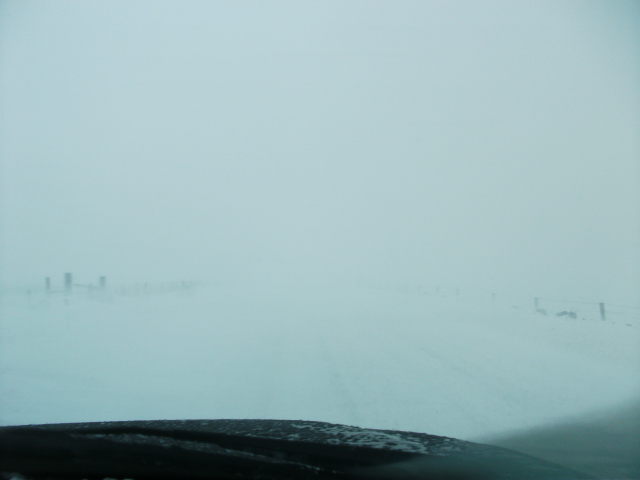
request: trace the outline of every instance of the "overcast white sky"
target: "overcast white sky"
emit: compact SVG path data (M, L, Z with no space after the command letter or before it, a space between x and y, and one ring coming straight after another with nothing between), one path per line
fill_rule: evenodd
M34 282L69 271L88 282L104 274L115 282L192 279L278 283L285 288L314 281L408 283L637 304L640 279L640 3L636 1L237 1L1 1L0 40L1 278L6 285Z

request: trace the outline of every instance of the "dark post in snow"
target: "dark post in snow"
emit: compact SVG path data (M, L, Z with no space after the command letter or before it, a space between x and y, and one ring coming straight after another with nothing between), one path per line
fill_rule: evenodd
M72 274L70 273L65 273L64 276L64 282L65 290L66 292L70 292L72 288Z
M99 288L103 290L106 288L106 276L100 276L99 279Z
M539 299L540 298L536 297L534 299L534 310L537 312L539 309Z
M605 308L605 304L603 303L599 303L599 307L600 311L601 320L605 321L606 319Z
M50 292L51 288L51 281L50 277L46 277L45 280L45 287L47 292Z

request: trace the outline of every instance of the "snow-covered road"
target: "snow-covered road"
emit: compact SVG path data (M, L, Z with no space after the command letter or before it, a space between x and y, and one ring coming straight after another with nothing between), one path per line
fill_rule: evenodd
M0 424L13 424L138 419L201 418L271 418L317 420L378 428L409 430L468 439L479 439L553 423L634 400L640 391L640 324L636 321L626 322L534 315L527 309L491 308L463 300L380 290L293 292L288 296L265 289L262 293L215 285L193 292L96 299L34 296L30 302L5 297L0 337Z

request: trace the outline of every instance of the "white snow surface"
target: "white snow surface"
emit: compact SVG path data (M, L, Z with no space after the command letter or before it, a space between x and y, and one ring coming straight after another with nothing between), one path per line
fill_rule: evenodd
M482 304L469 300L380 289L343 290L324 288L294 292L215 285L191 291L131 296L110 293L89 295L3 295L0 335L0 425L98 421L209 418L314 420L372 428L412 431L475 440L559 422L636 400L640 395L640 322L631 316L601 320L591 313L577 318L533 315L530 303L520 308Z

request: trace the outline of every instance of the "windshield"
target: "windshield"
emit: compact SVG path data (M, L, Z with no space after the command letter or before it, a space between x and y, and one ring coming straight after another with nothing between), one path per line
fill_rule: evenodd
M1 314L0 341L0 425L149 419L300 419L433 434L480 441L518 438L566 425L614 425L623 437L600 436L602 446L637 437L640 384L640 11L637 2L377 1L231 1L36 2L4 1L0 4ZM577 447L566 439L551 446L558 455Z

